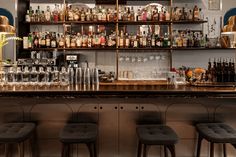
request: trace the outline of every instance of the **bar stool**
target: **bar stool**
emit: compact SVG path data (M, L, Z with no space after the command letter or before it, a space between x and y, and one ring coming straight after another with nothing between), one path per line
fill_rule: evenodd
M59 138L63 145L62 152L62 157L69 157L70 155L70 145L75 144L86 144L88 148L90 155L90 157L97 157L96 146L97 137L98 131L97 132L98 128L97 125L92 123L69 123L71 124L66 124L66 125L62 130Z
M143 125L137 126L138 144L138 151L137 156L140 157L141 157L142 149L143 146L143 157L146 157L148 153L147 150L147 146L156 145L160 145L164 146L164 150L165 156L166 157L168 156L167 149L168 148L170 152L172 157L174 157L176 156L175 151L175 145L178 141L178 137L174 130L169 127L165 125L161 125Z
M35 124L33 123L6 123L0 125L0 143L5 145L5 154L7 157L8 150L7 145L10 144L17 144L18 146L18 151L19 157L23 157L24 155L24 142L29 139L32 135L35 129ZM33 153L32 151L31 153Z
M236 130L224 123L200 123L196 125L196 129L198 133L198 137L197 152L197 157L200 157L201 145L202 140L205 139L209 142L210 142L210 157L214 157L214 143L219 143L223 144L223 149L224 157L228 156L227 155L226 150L226 143L230 143L231 144L235 147L236 141Z

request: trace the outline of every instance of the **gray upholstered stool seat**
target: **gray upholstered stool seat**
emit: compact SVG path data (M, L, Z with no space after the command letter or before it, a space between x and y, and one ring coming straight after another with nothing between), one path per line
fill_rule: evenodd
M198 140L197 153L197 157L200 157L201 145L202 140L205 139L211 143L210 148L210 157L213 157L214 155L214 143L222 143L223 145L224 157L226 157L226 145L224 144L229 143L234 145L235 143L236 145L236 130L224 123L201 123L196 125L196 129L197 129L199 135Z
M170 127L163 125L142 125L137 127L137 132L139 139L143 144L152 145L171 145L176 144L178 140L178 136L176 134Z
M143 156L146 157L147 155L147 151L146 147L149 145L163 145L165 150L165 156L167 156L167 152L166 148L168 148L170 150L172 157L175 157L175 145L178 141L178 137L174 130L169 127L165 125L141 125L137 126L137 133L139 142L138 147L138 157L142 156L141 155L142 149L142 145L144 145L144 147Z
M236 130L229 126L223 123L202 123L204 124L200 124L196 125L196 127L198 131L201 135L204 138L209 141L216 143L236 143Z
M76 124L70 123L72 124L67 124L63 129L60 134L60 140L64 143L88 143L96 141L97 135L97 126L96 124L88 123L74 123Z
M31 133L33 132L35 128L35 124L33 123L8 123L0 125L0 143L16 143L21 142L25 140L30 137Z
M24 142L29 139L30 139L32 143L29 146L32 154L30 155L33 155L34 149L32 145L34 145L34 144L31 137L33 137L35 131L36 125L33 123L6 123L0 125L0 143L5 145L5 156L8 156L8 152L12 152L12 150L8 148L8 145L11 144L16 144L18 145L17 149L18 148L19 157L23 157L24 155Z
M98 132L98 129L97 124L89 123L69 123L71 124L66 124L66 125L62 130L60 133L60 140L63 144L62 153L62 157L69 157L70 155L70 145L77 144L86 144L88 148L90 153L90 157L96 157L97 155L96 148L96 144Z

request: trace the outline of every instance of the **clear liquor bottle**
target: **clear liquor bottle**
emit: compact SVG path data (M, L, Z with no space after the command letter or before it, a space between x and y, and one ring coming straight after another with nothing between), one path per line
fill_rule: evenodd
M40 85L42 86L46 84L46 74L44 70L44 67L39 67L38 78L39 82L39 86Z
M15 72L14 67L10 67L8 70L7 74L6 75L6 79L8 80L6 80L9 85L13 85L16 81Z
M16 83L19 84L22 82L22 72L21 67L17 67L16 74Z
M58 84L59 82L59 72L57 67L55 65L53 68L52 75L51 79L52 77L51 82L53 82L53 84Z
M25 84L23 85L28 85L30 80L30 74L28 66L26 66L25 65L24 70L22 73L22 82Z
M36 67L32 67L32 69L30 73L30 82L32 85L36 85L39 81L38 76L39 78L38 71L37 72Z

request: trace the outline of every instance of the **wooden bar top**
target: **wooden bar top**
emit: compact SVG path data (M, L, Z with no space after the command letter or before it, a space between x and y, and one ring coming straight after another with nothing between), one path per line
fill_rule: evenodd
M85 86L29 86L31 85L25 86L0 86L0 96L46 96L44 97L51 96L89 96L93 97L100 96L111 96L115 97L124 96L135 96L139 97L152 96L193 96L206 97L211 96L215 97L222 96L236 97L236 87L196 87L188 85L169 85L163 84L157 85L153 84L145 85L139 85L131 84L127 85L115 84L101 84L98 86L87 87Z

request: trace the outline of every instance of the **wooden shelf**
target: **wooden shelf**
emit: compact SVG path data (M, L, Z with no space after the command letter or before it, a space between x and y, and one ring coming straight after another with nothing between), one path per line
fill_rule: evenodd
M195 21L183 20L185 21L171 21L171 23L176 24L201 24L209 22L207 21L201 20Z
M161 48L159 47L155 48L149 47L151 48L118 48L118 51L119 49L121 53L125 51L125 52L128 51L132 51L130 52L134 51L133 52L139 51L137 52L150 51L158 51L171 50L171 48Z
M116 23L116 21L108 21L110 22L106 21L65 21L64 23L69 25L72 24L70 25L74 24L78 24L89 25L108 25L112 24L115 25Z
M25 24L36 25L61 25L66 24L70 25L74 24L93 25L108 25L112 24L114 25L118 23L120 25L170 25L171 23L176 24L200 24L208 22L206 21L201 20L199 21L117 21L119 22L113 21L109 22L105 21L67 21L49 22L24 22Z
M170 50L179 51L198 50L236 50L233 48L200 48L196 47L188 48L155 48L149 47L151 48L118 48L110 47L107 47L103 48L41 48L25 49L23 50L30 51L55 51L53 50L62 51L81 51L105 51L114 50L118 50L122 53L127 52L135 52L152 51L166 51Z
M234 50L234 48L210 48L196 47L191 47L189 48L172 48L172 50L180 51L185 50Z
M69 51L76 51L80 50L89 51L105 51L112 50L116 50L116 48L111 48L113 47L109 48L108 47L106 48L39 48L25 49L23 50L30 51L55 51L53 50L62 51L66 50Z
M170 25L171 23L171 21L118 21L118 24L123 25Z
M36 25L62 25L66 22L62 21L57 21L59 22L24 22L25 24Z

